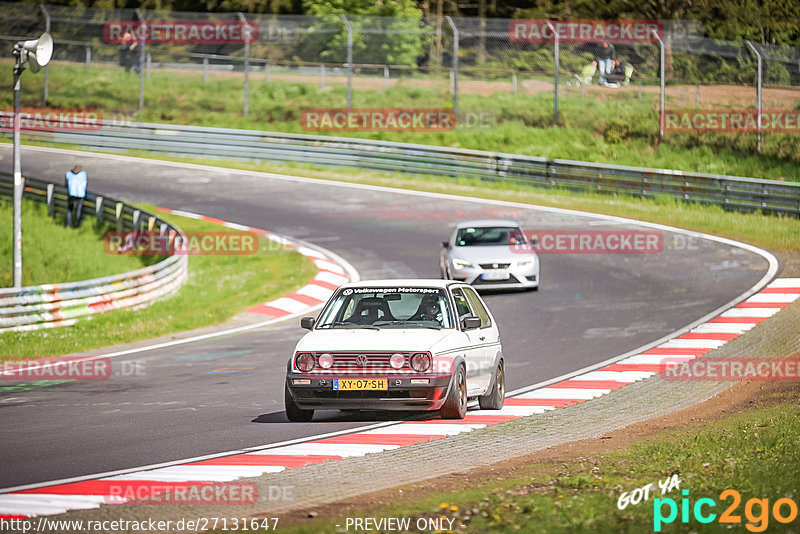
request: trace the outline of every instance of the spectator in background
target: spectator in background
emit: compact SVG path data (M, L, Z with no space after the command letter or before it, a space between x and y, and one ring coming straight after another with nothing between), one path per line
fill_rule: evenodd
M81 223L83 202L86 196L88 180L87 174L80 165L75 165L71 170L66 172L65 178L68 196L66 220L66 227L73 226L77 228Z
M607 41L603 41L597 53L597 59L599 74L599 84L604 86L607 82L606 75L612 72L616 55L614 45Z
M136 73L139 73L140 68L138 42L134 34L127 30L122 37L120 47L120 65L124 67L126 72L129 72L132 67Z

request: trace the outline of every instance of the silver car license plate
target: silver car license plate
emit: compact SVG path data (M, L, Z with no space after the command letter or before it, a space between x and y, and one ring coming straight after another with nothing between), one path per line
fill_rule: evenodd
M482 279L488 281L505 280L509 279L509 274L508 270L504 269L494 269L496 270L485 271L482 275Z

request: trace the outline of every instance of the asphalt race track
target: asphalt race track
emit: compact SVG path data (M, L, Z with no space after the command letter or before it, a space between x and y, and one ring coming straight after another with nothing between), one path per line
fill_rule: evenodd
M360 419L334 411L318 413L310 424L289 424L283 412L284 367L296 341L306 332L294 321L263 329L135 354L113 360L119 366L136 364L142 374L103 381L72 382L20 391L0 389L0 482L2 488L153 464L335 431L394 418L390 415L365 415ZM107 195L189 211L274 231L328 248L353 264L363 279L405 277L438 277L439 243L448 237L450 223L470 218L510 218L519 220L526 229L598 229L637 228L587 217L410 195L324 183L274 179L259 175L189 169L142 160L135 162L88 155L78 157L53 151L23 149L23 174L62 183L64 172L78 162L88 170L90 190ZM542 284L539 292L494 294L485 297L500 325L504 348L508 391L540 382L632 350L684 326L733 299L757 282L767 269L767 261L755 254L722 244L667 233L664 237L665 250L657 254L542 254ZM1 145L2 169L11 171L11 145Z

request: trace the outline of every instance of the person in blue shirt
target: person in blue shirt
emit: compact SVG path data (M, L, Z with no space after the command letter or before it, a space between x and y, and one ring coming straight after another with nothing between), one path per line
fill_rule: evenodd
M68 196L68 201L66 219L66 224L68 227L74 225L76 228L81 224L83 201L86 197L88 178L87 174L80 165L76 165L69 171L67 171L65 177Z

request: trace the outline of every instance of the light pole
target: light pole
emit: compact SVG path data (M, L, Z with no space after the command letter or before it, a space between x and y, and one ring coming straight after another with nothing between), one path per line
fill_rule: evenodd
M13 287L18 288L22 287L22 236L21 203L24 187L21 173L20 152L20 76L28 64L33 72L38 72L41 66L47 65L51 59L53 48L53 42L49 33L45 32L36 40L20 41L14 45L13 54L15 58L14 73L14 88L13 101L14 105L13 124Z

